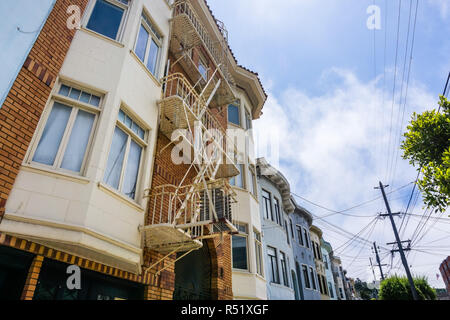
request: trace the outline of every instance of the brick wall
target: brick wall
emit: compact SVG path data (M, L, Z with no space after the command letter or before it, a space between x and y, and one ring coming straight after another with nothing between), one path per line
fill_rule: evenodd
M0 222L4 214L6 201L11 190L41 115L73 38L75 31L67 29L66 22L69 16L66 12L68 5L78 5L83 12L89 0L57 0L53 9L10 90L0 111Z
M212 270L211 277L212 299L233 299L232 286L231 237L226 235L221 239L218 237L204 241L208 246L211 257L211 264ZM157 139L156 153L153 176L152 177L152 189L163 184L171 184L178 185L189 168L189 165L176 165L172 162L171 157L172 146L161 151L171 141L160 132L159 133ZM172 299L175 283L174 264L164 270L161 274L155 286L148 286L146 294L148 299ZM163 255L153 251L146 249L144 255L145 268L160 259ZM227 108L217 109L210 110L217 118L223 127L226 128L227 124L226 112L222 112ZM178 63L171 68L171 73L183 73L188 80L190 78ZM154 270L148 271L152 273L161 268L166 264L172 264L175 254L166 259ZM190 184L197 173L192 169L184 184ZM147 223L150 223L151 211L147 212ZM199 57L194 50L193 60L198 61ZM172 61L176 60L171 54L168 58ZM214 65L209 59L208 66ZM147 207L151 210L152 206L151 204ZM204 52L205 59L209 58Z

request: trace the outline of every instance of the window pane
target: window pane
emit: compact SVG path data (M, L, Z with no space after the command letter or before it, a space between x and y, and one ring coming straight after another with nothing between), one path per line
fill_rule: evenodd
M145 28L141 25L136 46L135 52L138 57L144 62L145 60L145 53L146 51L149 34Z
M80 100L79 99L81 92L80 90L73 88L72 89L70 93L70 96L69 97L76 100Z
M70 91L70 87L69 87L65 85L61 85L59 92L59 94L66 96L68 96Z
M237 125L240 125L239 109L237 106L233 105L229 105L228 108L228 121Z
M111 146L110 152L104 178L104 182L114 188L118 190L122 168L128 136L120 129L116 126L113 139Z
M32 161L38 162L49 165L53 165L57 153L66 128L67 124L72 108L59 103L55 102L49 117L37 148Z
M110 38L115 40L118 32L124 11L124 10L110 3L103 0L97 0L94 8L88 23L87 28L106 36Z
M92 95L90 100L90 104L94 106L98 107L100 103L100 97L93 95Z
M248 171L248 186L250 193L255 194L254 185L253 181L254 181L253 177L254 177L253 173L249 168Z
M154 75L156 75L156 68L158 56L159 47L158 46L152 38L150 46L149 55L147 63L147 66L150 72Z
M243 184L242 173L244 168L242 164L237 165L237 166L239 170L239 175L235 176L230 179L230 184L238 187L243 188Z
M124 194L133 199L135 199L136 191L136 187L138 178L138 174L140 163L142 148L138 144L131 140L130 149L128 157L123 186L122 191Z
M91 94L84 92L82 92L80 99L81 102L85 103L89 103L91 95Z
M78 172L80 171L92 129L95 117L94 114L79 110L74 124L68 144L66 148L64 157L61 166L62 168Z
M130 117L126 116L125 119L125 125L129 128L131 129L132 123L132 121Z
M232 250L233 264L233 268L242 269L248 270L247 269L247 250L246 245L247 247L247 241L246 237L236 236L232 236Z
M207 70L205 66L201 63L199 63L198 69L200 73L205 80L207 80Z

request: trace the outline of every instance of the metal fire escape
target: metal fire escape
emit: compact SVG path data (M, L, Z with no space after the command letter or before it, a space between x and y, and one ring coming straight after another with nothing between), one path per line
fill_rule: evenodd
M163 259L176 252L189 252L202 247L202 239L213 237L225 233L236 232L232 216L231 208L236 196L229 184L227 179L240 174L233 157L238 153L232 140L227 138L225 130L211 111L209 107L224 106L236 99L232 89L233 81L228 71L226 55L226 36L219 41L213 42L197 16L189 1L175 1L173 7L171 51L177 60L173 65L180 63L188 76L196 82L193 86L182 73L172 73L162 79L163 87L163 96L159 102L160 112L160 130L172 143L175 138L182 139L194 152L194 160L178 185L162 185L149 190L149 222L142 228L146 247L166 255ZM197 50L200 46L211 58L215 65L206 78L199 72L192 59L192 50ZM195 175L191 183L185 184L193 171ZM224 28L219 26L220 34L226 35Z

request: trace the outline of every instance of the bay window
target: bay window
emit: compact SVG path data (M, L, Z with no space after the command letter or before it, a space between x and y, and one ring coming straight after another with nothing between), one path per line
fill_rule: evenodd
M244 188L243 174L244 170L244 165L242 164L238 164L237 166L239 170L239 174L238 175L231 178L230 181L230 185L232 185L240 188Z
M279 200L276 198L275 197L274 202L275 213L276 221L277 223L282 226L282 224L280 208Z
M96 0L90 15L89 20L86 26L89 29L105 36L114 40L118 40L120 36L121 31L123 27L127 9L130 1L128 0Z
M276 249L272 247L268 246L267 248L268 258L271 273L271 277L270 281L279 284L280 282L279 271L278 266Z
M263 199L262 203L264 211L265 217L267 219L271 219L273 222L273 217L272 206L271 197L270 193L264 190L262 190L262 197Z
M316 275L312 267L310 267L310 276L313 290L317 290L317 286Z
M104 177L104 182L111 187L117 190L132 199L136 199L136 194L143 150L146 144L144 140L146 132L122 110L120 110L118 120L114 132L107 164Z
M287 269L287 265L285 253L284 253L280 251L280 257L281 267L283 279L283 284L288 287L289 287L288 276Z
M309 278L308 269L306 265L302 265L302 270L305 284L305 288L310 289L311 287L311 283Z
M297 229L297 233L299 240L299 244L302 246L304 246L304 242L303 238L302 233L303 230L301 226L297 225L296 227Z
M257 274L263 276L263 261L262 250L261 235L258 231L254 230L255 246L256 266L256 270Z
M248 236L247 225L237 223L236 226L238 230L238 234L232 235L232 254L233 268L235 269L248 270L248 259L247 240Z
M101 98L97 95L65 85L61 85L57 94L54 95L51 104L51 109L47 118L46 123L39 137L39 141L32 153L31 162L47 166L53 169L57 169L74 173L82 173L90 144L92 139L96 121L100 110L100 102Z
M141 22L139 31L135 47L135 53L139 58L146 66L149 71L156 77L158 77L158 69L160 61L162 42L162 36L157 30L154 25L144 12L141 18Z
M241 124L240 119L240 111L239 106L234 104L230 104L228 107L228 122L229 122L238 126L242 125Z

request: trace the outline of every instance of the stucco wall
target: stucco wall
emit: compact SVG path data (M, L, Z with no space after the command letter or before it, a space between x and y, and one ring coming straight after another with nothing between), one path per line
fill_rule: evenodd
M294 300L295 298L294 287L292 281L291 271L294 270L295 274L295 263L292 248L292 241L289 233L290 245L287 241L287 236L284 228L273 221L266 219L264 215L263 202L261 196L262 188L271 194L272 200L272 209L275 214L273 197L276 197L280 202L282 219L289 221L289 216L285 212L281 200L281 195L276 186L263 176L262 175L259 179L260 209L263 234L263 238L262 238L264 250L263 251L267 284L267 295L269 300L277 300L281 299L286 300ZM280 280L280 284L272 283L270 280L271 269L270 271L270 264L268 260L267 246L275 248L277 252L278 267ZM283 284L283 279L280 260L280 251L285 253L287 261L287 274L289 286L288 287Z
M304 300L320 300L320 294L319 290L305 288L305 281L302 270L302 265L305 265L314 269L315 269L314 256L312 251L312 247L308 248L306 244L302 246L299 241L298 236L296 230L296 225L299 225L305 228L309 235L309 229L310 225L303 215L297 212L297 210L290 215L292 221L294 230L294 234L295 240L293 246L293 252L295 260L299 265L301 283L304 296Z

